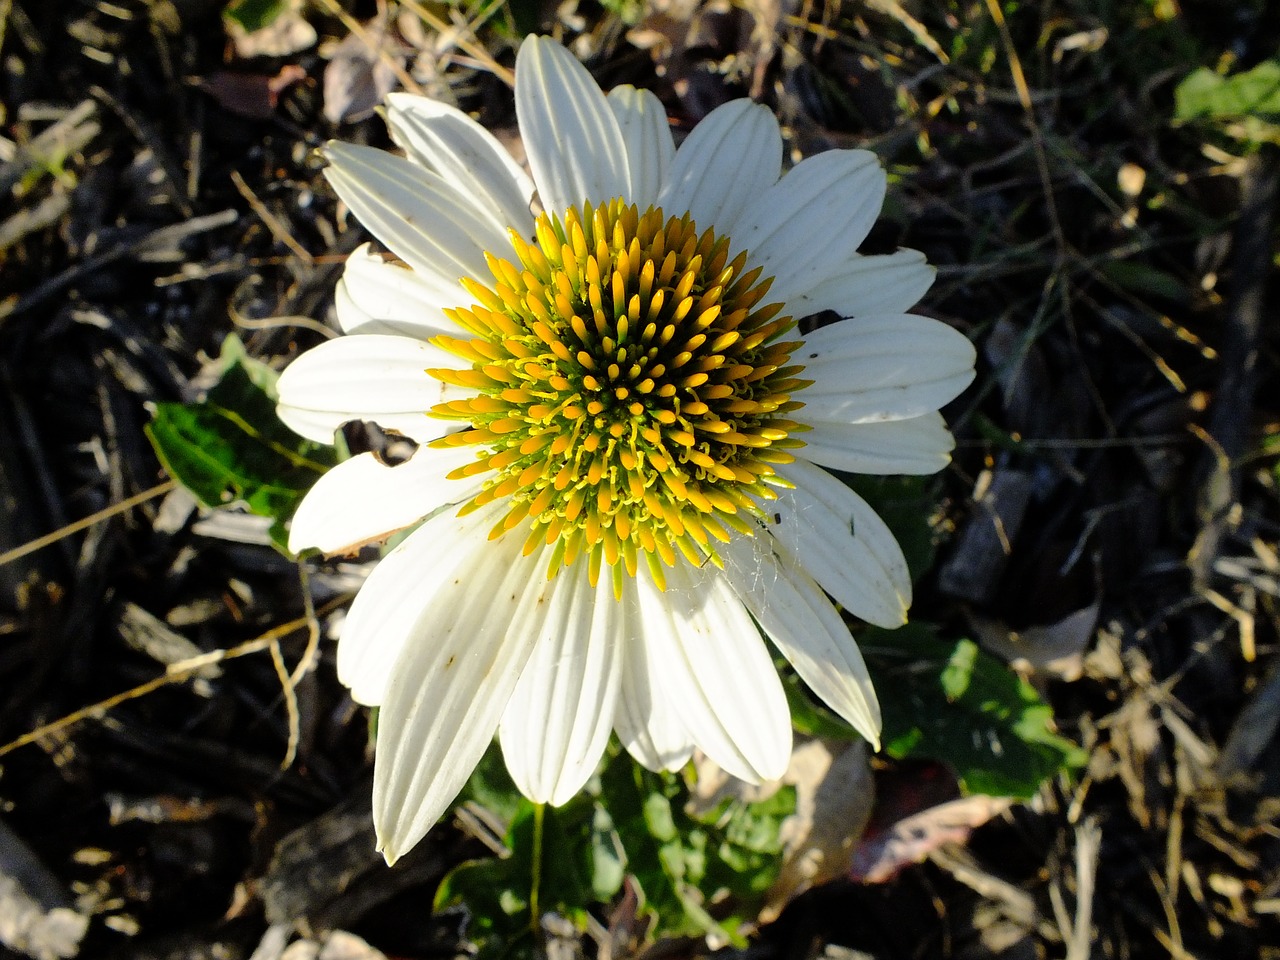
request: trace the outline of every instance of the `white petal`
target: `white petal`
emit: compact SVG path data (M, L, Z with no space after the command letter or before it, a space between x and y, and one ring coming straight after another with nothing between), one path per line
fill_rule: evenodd
M651 771L678 770L689 761L695 746L679 718L666 689L668 663L660 659L654 645L646 641L646 626L642 618L637 577L623 579L623 592L618 604L620 655L623 659L621 686L614 723L619 740L637 762Z
M390 93L386 99L388 124L393 138L413 160L436 172L462 194L491 208L498 220L526 234L533 220L530 207L534 189L533 182L492 134L468 115L451 106L429 98L405 93Z
M427 412L433 405L466 395L465 390L444 384L424 372L433 368L459 369L461 361L432 344L405 337L371 334L332 339L302 354L283 371L277 383L279 399L277 412L283 422L296 432L317 442L332 443L334 430L351 420L368 420L424 443L446 432Z
M608 95L608 103L618 121L626 150L630 175L630 191L624 195L628 201L639 206L641 212L654 203L676 152L665 109L654 93L627 85L613 88Z
M933 474L948 464L955 442L940 413L934 412L912 419L852 424L808 419L812 430L803 434L805 446L802 452L805 458L829 468L855 473L885 475L893 474L916 475Z
M360 145L330 142L323 151L331 165L324 170L328 180L364 227L423 276L431 276L446 285L465 277L490 277L483 252L509 249L505 225L498 222L492 213L462 195L442 177L402 157Z
M875 625L890 628L904 624L911 599L911 582L902 550L890 530L865 501L834 476L800 458L785 468L785 476L796 485L794 490L777 490L778 498L766 508L782 522L769 525L773 533L819 584L849 612Z
M804 375L815 381L800 396L806 405L806 414L816 420L850 423L915 418L938 409L959 394L974 378L975 349L965 336L940 321L908 314L887 314L841 320L806 335L804 343L793 356L806 367Z
M573 797L597 768L612 729L622 664L616 633L618 605L609 578L603 576L595 589L589 584L585 560L558 572L542 635L516 685L500 724L500 741L507 768L522 793L534 801L560 805Z
M776 184L756 197L733 231L734 246L751 250L751 264L764 266L764 274L776 278L769 295L772 300L789 300L838 274L849 261L874 224L883 203L887 179L874 153L857 150L832 150L802 160Z
M369 244L363 244L349 256L335 294L338 319L344 333L384 333L425 339L442 334L458 335L458 327L442 313L443 309L467 304L472 299L456 281L446 283L434 274L424 275L400 263L390 262L373 252Z
M843 620L816 583L772 536L763 532L755 537L739 537L719 548L731 584L770 639L812 691L878 749L881 718L878 702L863 657Z
M436 590L460 568L473 563L472 554L493 555L487 534L506 508L495 503L460 518L451 511L436 515L400 543L375 566L350 608L337 648L337 671L339 680L350 689L353 700L372 706L382 704L397 658L410 639L417 636L417 624L431 607Z
M626 153L618 123L602 92L585 68L568 50L549 38L532 36L524 40L517 55L515 98L518 122L543 209L560 217L571 207L581 208L584 201L600 204L627 193L630 181Z
M736 225L741 215L777 182L781 171L782 141L776 118L768 108L745 99L729 101L712 111L694 128L678 149L659 197L659 203L667 216L682 216L687 210L701 230L714 227L719 235L730 234L737 242Z
M475 459L475 451L462 446L438 449L423 446L406 462L390 467L380 462L370 453L360 454L328 470L307 493L291 520L289 548L294 552L313 547L327 554L349 553L366 544L386 539L391 534L415 523L444 506L461 503L479 492L483 478L447 479L448 472Z
M373 795L374 824L380 848L389 864L410 849L435 823L464 784L492 738L515 685L535 645L546 639L546 624L554 593L565 585L546 578L546 547L522 557L522 538L514 534L486 544L443 580L411 632L412 638L396 661L379 716Z
M722 573L709 564L701 570L683 562L665 571L667 590L658 590L642 566L638 586L645 641L662 668L662 681L671 702L694 743L729 774L756 783L780 777L787 767L791 748L790 714L783 689L766 647L748 613Z
M792 296L787 306L792 315L798 317L826 310L834 311L844 317L903 312L915 305L932 284L936 271L919 251L904 249L888 255L861 256L855 254L850 261L840 266L836 273L807 290L803 290Z

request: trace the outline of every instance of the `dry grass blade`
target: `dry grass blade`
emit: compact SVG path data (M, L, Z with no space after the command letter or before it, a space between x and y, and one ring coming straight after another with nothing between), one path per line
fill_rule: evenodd
M273 661L280 656L279 641L293 632L306 628L310 630L315 621L316 612L310 612L304 616L276 626L257 637L230 648L211 651L170 665L163 675L70 713L30 731L0 747L0 757L87 720L100 720L113 708L123 703L142 697L166 686L182 682L211 665L265 651L272 652ZM292 690L289 675L280 658L277 668L288 698ZM350 597L338 597L323 606L319 612L326 612L346 602ZM296 712L296 700L291 707Z
M0 566L7 564L57 542L67 537L146 502L168 493L176 487L176 481L166 481L127 499L112 505L50 533L0 554Z

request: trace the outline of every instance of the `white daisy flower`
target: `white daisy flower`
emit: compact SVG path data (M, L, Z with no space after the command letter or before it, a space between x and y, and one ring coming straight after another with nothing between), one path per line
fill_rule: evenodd
M886 178L873 153L840 149L807 158L782 175L783 142L771 111L744 99L717 108L675 149L662 106L653 94L623 86L604 95L581 64L553 40L529 37L517 56L515 101L532 179L485 129L458 110L419 97L391 95L386 115L405 157L340 142L326 147L334 190L393 257L363 247L350 258L337 291L337 315L346 335L303 354L279 378L280 416L302 436L328 443L342 422L368 419L422 443L409 461L393 467L361 453L320 479L293 518L290 547L340 553L427 519L377 565L352 606L338 648L338 673L357 701L380 706L373 804L380 848L391 863L426 834L461 788L496 731L514 781L531 800L563 804L595 771L611 731L646 768L679 769L697 747L728 772L750 782L780 777L792 747L789 711L765 636L813 691L874 744L881 718L865 665L837 608L887 628L904 623L912 589L901 550L883 521L826 468L872 474L929 474L947 464L953 441L938 411L973 379L974 348L945 324L908 313L933 276L920 254L857 255L882 205ZM793 319L829 309L846 318L801 336Z

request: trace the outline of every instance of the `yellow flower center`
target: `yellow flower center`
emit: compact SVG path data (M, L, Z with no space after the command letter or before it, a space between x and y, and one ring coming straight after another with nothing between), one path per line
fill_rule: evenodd
M795 327L779 303L763 303L771 283L758 268L744 273L745 251L729 261L729 240L708 229L700 234L689 216L667 218L655 207L642 212L619 199L537 219L535 244L511 233L518 264L487 255L493 285L463 281L477 304L447 312L471 338L437 337L433 342L469 363L469 369L428 371L443 381L478 391L476 396L435 406L433 416L465 421L471 426L434 442L440 446L477 444L477 459L451 475L455 478L495 473L463 512L503 497L511 508L490 535L496 538L527 521L526 554L544 543L555 546L547 575L585 555L592 584L607 564L618 587L643 558L659 585L664 584L663 569L682 556L692 563L719 562L713 543L729 539L729 528L750 535L753 527L741 516L760 513L754 499L774 497L767 484L789 486L773 469L794 459L785 451L803 444L792 435L805 427L785 417L803 405L790 396L810 382L796 378L803 366L788 363L798 341L784 337Z

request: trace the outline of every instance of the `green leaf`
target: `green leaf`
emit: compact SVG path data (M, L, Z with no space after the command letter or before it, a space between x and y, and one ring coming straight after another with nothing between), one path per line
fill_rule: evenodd
M756 805L730 800L699 818L688 812L689 791L680 777L643 770L623 755L611 762L601 778L601 801L607 804L626 849L628 868L656 920L655 931L658 935L697 935L717 931L738 943L741 922L753 915L762 895L776 879L780 858L779 825L795 808L794 791L789 788ZM715 913L707 905L717 903Z
M334 449L304 440L286 427L276 416L274 386L276 374L265 365L246 356L238 340L229 336L222 350L223 376L202 401L190 404L159 403L146 432L161 463L171 475L209 509L242 501L252 513L272 518L271 537L287 553L284 523L295 511L304 494L336 460Z
M622 22L629 26L634 26L643 18L646 6L643 0L601 0L602 6L619 17Z
M507 858L477 860L463 863L448 873L436 890L435 909L464 902L472 917L467 936L479 946L479 959L532 955L536 942L533 912L536 887L538 917L552 910L585 929L585 912L596 900L590 881L595 851L589 840L594 811L590 798L580 796L561 808L543 807L540 814L536 805L523 798L504 840L511 853ZM540 841L535 840L540 815L542 832Z
M1203 68L1190 75L1175 91L1176 108L1179 119L1205 114L1216 119L1280 115L1280 59L1270 59L1247 71L1224 78Z
M879 695L883 715L882 750L893 758L926 757L950 764L965 792L1030 798L1044 780L1064 769L1079 768L1087 758L1081 749L1055 732L1051 708L1042 701L1032 686L969 640L945 641L924 625L911 624L894 631L870 629L858 638Z
M1204 68L1194 71L1183 80L1175 91L1175 117L1182 121L1205 119L1218 123L1218 132L1252 148L1267 142L1280 144L1280 58L1272 58L1249 70L1226 77Z
M1203 117L1220 120L1280 115L1280 59L1270 59L1247 71L1224 77L1206 68L1201 68L1188 75L1175 89L1175 117L1182 121Z
M288 8L288 0L232 0L224 9L224 16L250 33L268 26Z
M793 729L805 735L829 739L850 741L862 739L861 735L845 721L816 702L796 675L783 668L780 673L791 714Z
M470 801L484 808L504 823L512 822L526 801L515 785L508 772L499 747L496 741L491 743L465 785L458 798L459 802Z
M1103 274L1123 289L1147 296L1157 296L1176 303L1188 303L1189 293L1186 284L1167 272L1141 263L1124 260L1109 260L1102 265Z
M491 764L499 758L492 748L463 794L473 802L485 795L501 807L514 803L516 812L504 840L511 853L506 859L475 861L458 867L443 880L436 897L437 908L464 902L475 918L470 934L484 959L524 952L533 945L531 907L537 875L539 912L552 910L585 928L587 909L604 910L630 874L642 899L642 909L653 917L655 935L697 935L715 931L737 941L743 921L753 916L760 899L776 877L780 856L779 826L795 807L794 791L787 788L761 804L725 803L701 818L688 813L689 791L682 777L645 771L615 745L587 791L562 807L544 810L540 860L536 856L534 805L517 794L506 794Z
M948 701L953 703L961 698L968 691L977 662L978 646L970 640L962 640L957 643L939 677L941 687Z

